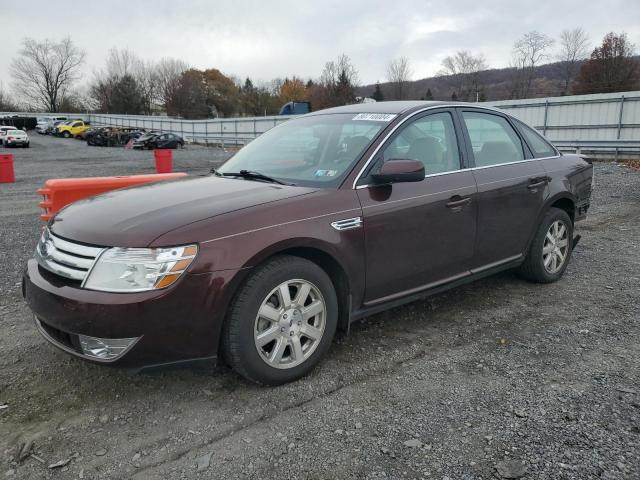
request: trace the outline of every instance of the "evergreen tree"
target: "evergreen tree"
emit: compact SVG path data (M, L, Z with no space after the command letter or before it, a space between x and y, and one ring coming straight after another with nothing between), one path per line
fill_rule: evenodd
M429 101L433 100L433 96L431 91L429 87L424 98L424 100L429 100Z
M383 94L379 83L376 83L375 89L372 95L371 94L371 98L379 102L384 100L384 96Z
M457 101L457 97L458 99L456 92L454 91L451 96L451 100L453 101Z
M143 113L144 107L144 101L141 90L139 85L133 76L129 74L125 74L114 83L113 87L109 109L109 113L138 114Z

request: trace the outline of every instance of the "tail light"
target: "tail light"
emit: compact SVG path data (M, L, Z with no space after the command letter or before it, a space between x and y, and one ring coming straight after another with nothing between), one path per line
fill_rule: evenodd
M14 140L14 137L8 137L8 140Z

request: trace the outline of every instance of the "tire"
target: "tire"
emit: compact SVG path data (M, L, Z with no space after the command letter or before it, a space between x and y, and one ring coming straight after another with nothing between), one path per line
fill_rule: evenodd
M67 139L71 137L71 136L70 132L66 131L61 135L65 138L67 138Z
M336 330L338 314L338 302L333 283L324 270L311 261L298 257L285 255L274 258L256 269L240 288L230 307L223 328L221 349L224 360L235 371L249 381L267 385L278 385L299 379L315 367L329 348ZM257 313L263 309L273 320ZM291 297L291 302L282 301L285 295ZM259 338L261 333L264 339L261 344Z
M563 209L551 208L545 215L539 225L529 249L528 254L517 272L524 278L535 283L549 283L557 281L564 274L571 256L573 244L573 224L569 216ZM553 230L557 224L565 229L564 234L552 241L551 237L556 237Z
M30 144L27 144L23 147L26 148L30 148Z

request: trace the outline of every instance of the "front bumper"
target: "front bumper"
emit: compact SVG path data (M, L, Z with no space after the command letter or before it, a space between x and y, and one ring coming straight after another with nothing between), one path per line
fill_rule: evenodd
M185 274L175 285L164 290L136 293L118 293L100 292L83 289L41 268L32 258L28 263L23 278L23 294L36 319L36 325L43 336L54 345L72 355L97 363L129 368L140 368L187 361L214 358L217 354L220 332L228 296L228 285L238 271L234 270L202 274ZM80 345L80 335L105 339L136 339L114 360L103 360L85 355Z

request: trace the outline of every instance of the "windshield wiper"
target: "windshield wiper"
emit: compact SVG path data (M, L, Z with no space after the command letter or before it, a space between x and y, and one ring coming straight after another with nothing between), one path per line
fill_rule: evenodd
M217 176L230 177L238 177L266 181L271 183L275 183L283 185L287 185L291 186L296 184L283 182L283 181L268 176L255 171L243 170L238 171L240 172L219 172L212 169L212 174Z

